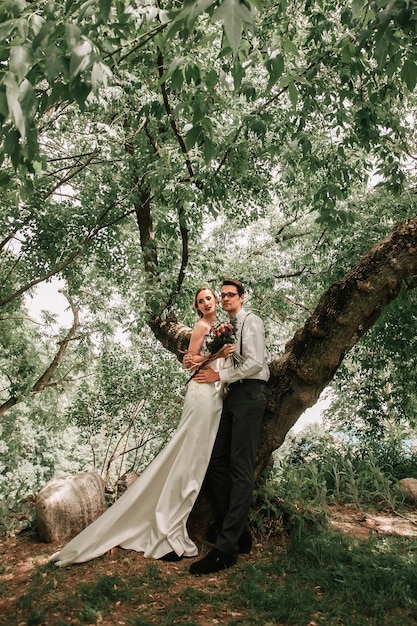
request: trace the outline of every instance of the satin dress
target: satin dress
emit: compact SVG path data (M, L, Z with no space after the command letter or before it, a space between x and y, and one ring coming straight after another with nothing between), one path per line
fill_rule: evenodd
M213 447L219 424L223 401L222 383L200 384L192 380L187 385L181 420L171 440L120 498L96 520L75 537L62 549L51 556L49 560L60 566L84 562L100 556L112 548L118 546L143 553L144 557L157 559L173 551L179 556L192 557L198 554L198 548L188 535L186 526L187 520L201 488ZM225 362L219 359L209 365L217 369Z

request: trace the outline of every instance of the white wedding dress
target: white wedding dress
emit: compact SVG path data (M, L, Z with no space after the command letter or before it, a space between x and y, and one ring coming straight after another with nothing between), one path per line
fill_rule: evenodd
M61 550L49 558L59 566L83 562L96 558L116 546L144 553L144 557L157 559L173 551L179 556L192 557L198 554L198 548L188 535L186 526L187 520L201 488L218 428L223 401L222 384L218 382L213 384L199 384L192 380L187 387L181 421L171 440L122 496L96 520L75 537ZM217 370L224 361L218 360L209 365Z

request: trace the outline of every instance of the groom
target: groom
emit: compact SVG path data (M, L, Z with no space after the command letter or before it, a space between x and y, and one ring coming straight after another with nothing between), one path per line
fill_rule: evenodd
M267 382L269 378L269 370L266 359L264 326L262 321L258 316L243 309L244 287L240 281L232 279L223 280L221 291L222 307L230 317L236 317L237 321L236 351L242 355L245 360L238 366L216 371L208 367L201 369L193 378L200 383L210 383L220 380L228 386L228 392L225 398L219 428L213 449L205 480L212 493L222 526L217 536L214 548L203 558L190 566L189 572L196 575L213 573L233 566L236 562L238 553L250 553L252 541L248 525L248 516L252 501L255 463L261 424L267 401Z

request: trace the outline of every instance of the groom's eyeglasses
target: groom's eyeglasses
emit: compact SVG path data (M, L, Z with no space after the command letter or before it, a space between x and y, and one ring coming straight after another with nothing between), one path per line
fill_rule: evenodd
M230 299L239 294L237 293L239 292L225 292L220 294L222 299L226 298L226 297Z

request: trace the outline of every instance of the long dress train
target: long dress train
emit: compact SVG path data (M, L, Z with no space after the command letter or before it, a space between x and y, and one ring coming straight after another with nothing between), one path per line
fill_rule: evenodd
M199 553L197 547L188 535L186 526L187 520L202 485L218 428L223 401L222 383L200 384L192 380L187 387L181 420L171 440L123 495L96 520L75 537L61 550L49 558L59 566L83 562L96 558L116 546L144 553L144 557L157 559L172 551L179 556L193 557ZM210 365L216 370L220 364L218 360Z

